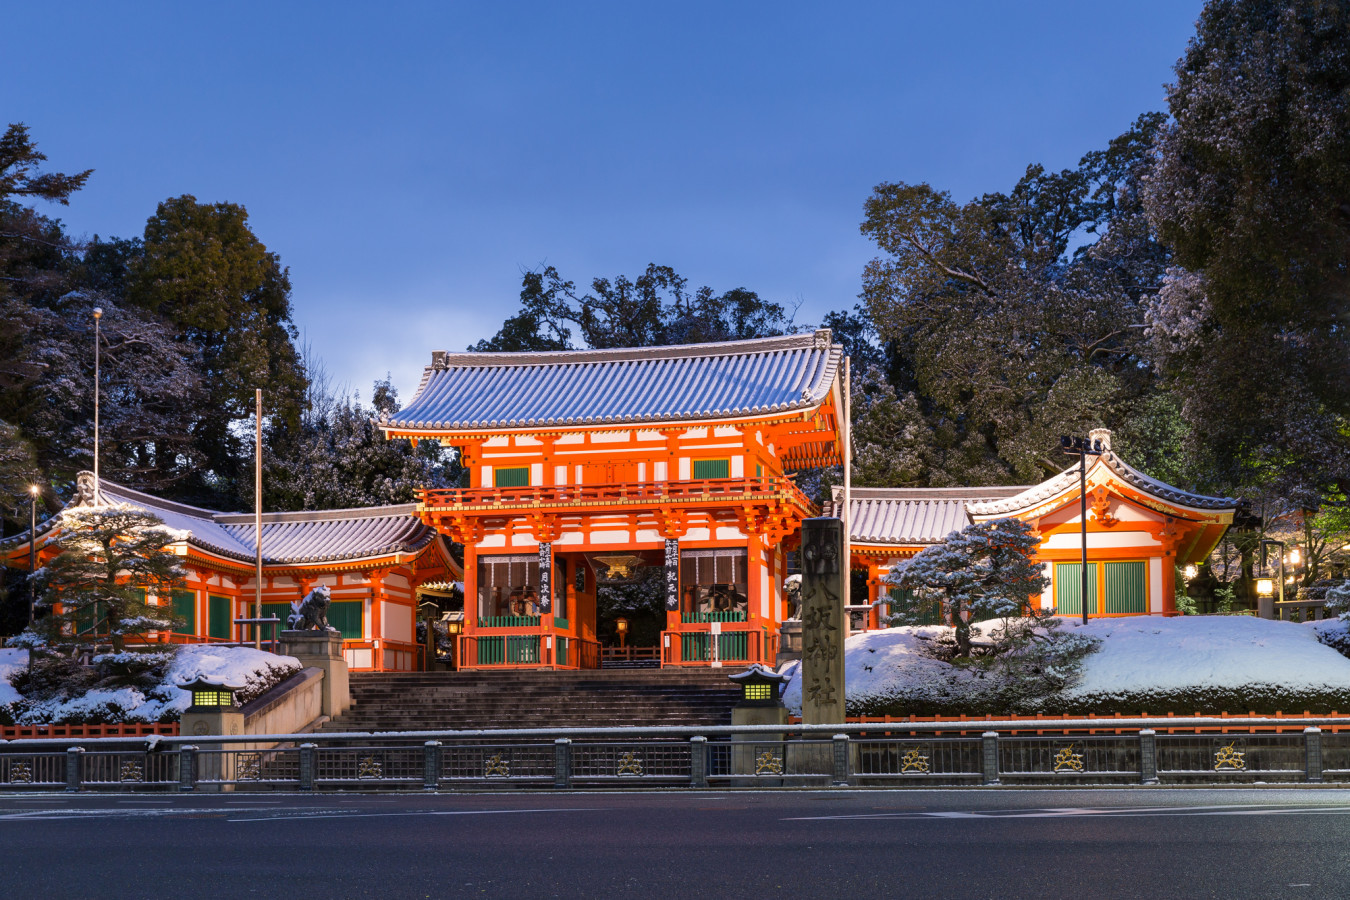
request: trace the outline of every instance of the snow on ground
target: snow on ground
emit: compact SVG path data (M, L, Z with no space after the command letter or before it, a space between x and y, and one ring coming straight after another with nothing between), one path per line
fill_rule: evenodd
M1066 699L1104 694L1157 693L1189 689L1248 690L1266 687L1297 691L1332 691L1350 693L1350 660L1317 639L1320 632L1327 637L1346 631L1346 623L1333 620L1306 625L1240 616L1201 616L1171 617L1143 616L1093 620L1086 624L1065 619L1063 630L1097 637L1102 643L1083 662L1080 681L1063 695ZM930 658L922 652L924 635L934 636L951 630L936 626L895 628L853 635L846 641L845 666L846 693L850 704L910 696L956 699L981 689L977 673ZM799 662L786 664L781 671L792 676L783 693L784 703L793 711L800 713L802 689Z
M855 634L847 639L845 649L845 682L848 699L855 701L865 698L884 698L921 693L934 697L961 697L975 687L977 676L970 671L927 656L923 651L923 636L936 637L952 630L939 626L906 626L878 631ZM793 662L785 665L779 673L792 675L782 694L785 705L796 714L800 714L802 699L800 663Z
M64 701L54 700L35 703L16 718L21 724L54 722L100 715L100 710L111 708L124 711L126 721L159 721L168 713L173 720L191 704L191 693L176 686L201 676L235 686L244 686L263 677L271 670L280 675L300 668L300 662L293 657L278 655L246 647L223 647L203 644L180 647L160 687L145 693L133 688L92 690L79 697ZM8 674L26 665L26 650L0 650L0 705L12 704L22 698L9 684Z
M1100 648L1084 660L1081 682L1066 693L1070 696L1099 693L1176 690L1199 686L1220 689L1251 689L1267 685L1296 691L1325 690L1350 692L1350 660L1319 641L1314 630L1302 624L1261 619L1251 616L1197 616L1167 617L1143 616L1067 623L1067 627L1102 639Z

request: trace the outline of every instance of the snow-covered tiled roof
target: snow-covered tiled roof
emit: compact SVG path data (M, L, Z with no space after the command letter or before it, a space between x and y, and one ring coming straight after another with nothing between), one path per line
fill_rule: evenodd
M1233 498L1215 497L1188 492L1155 479L1128 465L1109 449L1089 463L1088 475L1097 464L1104 466L1126 483L1159 500L1193 509L1230 511L1237 508L1239 502ZM970 504L969 510L972 516L1010 515L1028 508L1078 486L1080 462L1044 482L1026 489L1016 495Z
M949 488L852 488L850 502L850 524L851 540L862 543L906 545L940 543L953 531L958 531L971 522L966 508L969 504L1005 497L1021 492L1026 488L1014 487ZM834 501L837 505L842 500L842 487L835 486Z
M812 333L743 341L690 345L537 353L434 353L417 392L408 406L382 423L386 428L441 431L498 428L652 423L733 418L805 409L819 405L829 394L842 358L842 347L834 342L827 328Z
M436 531L414 518L415 504L350 509L277 513L266 513L262 516L263 564L309 564L417 552L436 538ZM255 550L254 516L246 513L223 513L166 500L104 480L99 488L105 502L130 504L153 513L172 529L186 533L188 543L202 550L233 559L253 561ZM58 516L38 525L39 538L60 524ZM7 539L6 544L27 545L27 532Z

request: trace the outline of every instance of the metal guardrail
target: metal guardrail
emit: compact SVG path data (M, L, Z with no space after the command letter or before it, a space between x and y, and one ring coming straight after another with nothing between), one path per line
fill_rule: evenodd
M1307 719L1300 733L1238 732L1234 728L1274 726L1280 719L1188 718L1112 720L1112 728L1138 728L1134 734L1075 734L1101 728L1101 720L1045 720L1039 723L1053 735L1034 735L1037 720L847 725L742 726L257 735L232 740L224 737L96 738L65 747L49 739L0 742L0 790L310 790L345 789L424 790L623 787L671 788L1046 784L1152 784L1350 781L1350 731L1323 731L1319 725L1350 726L1348 718ZM1230 733L1175 732L1223 725Z

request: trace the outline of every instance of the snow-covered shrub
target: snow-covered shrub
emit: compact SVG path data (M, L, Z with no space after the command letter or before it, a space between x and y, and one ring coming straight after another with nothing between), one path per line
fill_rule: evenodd
M1030 596L1041 593L1049 584L1041 568L1030 556L1040 541L1030 524L1012 517L971 524L948 535L943 543L928 547L887 575L886 581L905 592L896 599L890 622L897 625L918 625L936 604L942 611L942 618L951 625L957 657L970 658L975 647L971 634L970 620L1040 615L1029 603ZM1001 649L996 638L995 650Z
M1350 621L1350 578L1340 584L1328 587L1325 593L1325 611L1338 617L1343 620Z

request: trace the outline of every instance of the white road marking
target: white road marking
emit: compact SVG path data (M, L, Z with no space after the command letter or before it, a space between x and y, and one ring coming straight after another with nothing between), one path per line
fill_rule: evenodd
M302 813L296 815L240 818L231 819L232 822L253 822L321 818L377 818L427 816L461 816L530 813L549 813L595 811L607 811L603 808L542 808L532 809L478 810L444 811L431 810L403 812L387 812L365 813L344 810L314 815Z
M1050 809L1019 811L1005 811L997 810L962 812L905 812L784 818L780 821L804 821L889 820L898 819L923 820L981 819L985 820L1041 818L1090 817L1155 817L1247 815L1338 814L1350 813L1350 806L1290 807L1268 807L1219 806L1205 807L1102 808L1098 809Z

